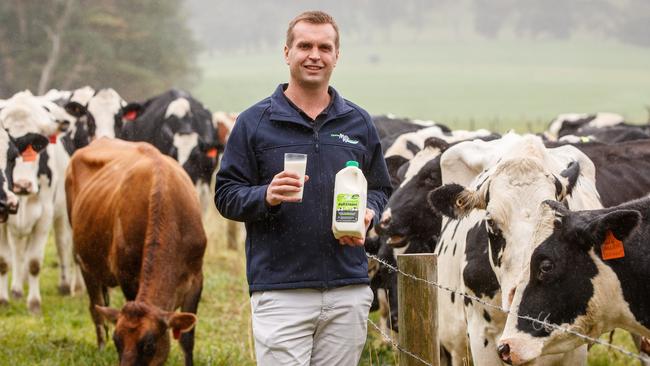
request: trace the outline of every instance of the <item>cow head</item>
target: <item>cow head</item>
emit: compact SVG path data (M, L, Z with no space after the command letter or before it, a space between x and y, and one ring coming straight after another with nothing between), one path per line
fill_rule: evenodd
M601 260L600 246L610 234L618 240L625 241L632 235L641 219L640 211L619 208L570 212L561 202L547 201L540 207L543 214L536 239L539 241L516 288L513 304L519 315L554 324L594 337L613 328L611 322L620 319L629 309L629 305L624 302L620 282L610 267ZM584 341L563 331L510 314L507 320L506 327L499 343L499 354L504 361L514 364L523 364L544 354L567 352L581 345Z
M74 93L71 99L65 106L67 113L75 117L77 120L74 124L75 130L70 133L71 139L80 142L82 146L75 146L76 149L84 146L94 139L101 137L105 137L114 138L120 135L123 123L124 108L127 104L114 89L109 88L96 91L90 98L85 97L82 99L76 98ZM87 141L81 141L82 136L86 137ZM80 136L74 136L78 132Z
M48 136L56 132L60 128L52 114L44 106L43 101L27 92L21 92L12 97L0 112L0 123L7 132L14 147L9 149L5 171L9 189L18 194L30 194L38 192L39 174L39 153L48 145Z
M380 222L376 228L377 234L388 238L387 244L397 247L405 246L410 239L427 240L440 234L442 216L435 212L431 212L424 199L429 191L441 186L440 161L439 155L449 146L445 141L437 138L430 138L425 141L425 147L409 162L409 166L405 174L405 179L391 197L381 217Z
M41 156L45 154L44 150L50 141L43 135L33 133L29 133L25 135L12 140L16 148L16 156L9 163L6 170L13 192L18 195L31 195L39 192L40 184L40 175L42 168L42 164L46 162L47 157Z
M488 250L490 263L497 277L502 293L502 307L509 310L516 283L531 252L531 247L541 216L539 205L544 201L550 199L561 201L566 199L580 207L601 207L595 187L595 174L593 165L586 156L573 147L564 147L557 151L546 149L539 138L531 136L524 138L500 153L500 160L477 177L472 184L473 188L469 189L459 184L447 184L432 192L428 198L432 206L444 214L453 218L462 218L474 210L485 210L485 223L488 234ZM574 198L575 188L580 185L580 195ZM463 165L462 161L456 161L459 167Z
M167 312L147 303L130 301L126 303L121 310L95 305L96 309L103 318L115 324L113 339L119 356L120 365L163 365L168 355L170 347L169 330L177 340L181 334L192 330L197 320L195 314L180 312Z

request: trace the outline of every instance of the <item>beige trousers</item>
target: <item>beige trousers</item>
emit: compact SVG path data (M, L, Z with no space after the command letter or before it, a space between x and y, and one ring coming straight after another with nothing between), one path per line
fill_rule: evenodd
M351 285L326 290L302 289L263 291L254 292L251 296L252 320L257 362L259 366L288 366L299 365L322 366L326 365L351 366L358 364L366 340L368 314L373 298L373 293L368 285Z

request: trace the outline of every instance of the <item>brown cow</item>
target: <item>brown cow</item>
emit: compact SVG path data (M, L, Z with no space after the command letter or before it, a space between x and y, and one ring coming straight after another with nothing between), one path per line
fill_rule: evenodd
M113 339L118 351L121 365L162 365L166 359L170 348L169 330L179 339L185 355L185 365L193 365L194 325L203 282L202 265L206 242L198 200L191 181L181 166L173 159L163 155L154 147L146 143L136 143L102 138L80 150L71 158L66 177L67 206L72 226L75 255L79 262L90 300L90 310L95 326L99 349L105 345L104 331L109 334L103 319L116 323ZM119 285L128 301L121 310L108 308L108 288ZM179 306L183 312L173 312Z

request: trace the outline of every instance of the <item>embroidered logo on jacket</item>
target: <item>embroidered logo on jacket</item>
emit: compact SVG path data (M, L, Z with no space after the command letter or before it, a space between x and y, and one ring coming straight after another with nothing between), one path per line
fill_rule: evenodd
M331 137L335 137L339 138L342 142L352 144L356 144L360 141L356 140L350 139L350 137L344 134L340 133L338 134L331 134Z

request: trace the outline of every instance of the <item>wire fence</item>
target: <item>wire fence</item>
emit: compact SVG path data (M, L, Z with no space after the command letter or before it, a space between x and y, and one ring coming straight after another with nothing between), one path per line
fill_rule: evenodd
M617 351L629 357L648 363L650 362L650 357L637 354L629 351L619 346L585 335L573 330L546 321L541 319L528 316L523 316L513 312L506 310L499 306L487 302L477 297L419 277L404 272L376 256L366 253L367 257L376 261L390 269L392 271L416 281L420 281L437 288L472 300L486 307L494 309L507 315L511 315L521 319L527 320L539 326L538 330L544 328L548 331L553 330L558 330L575 336L592 343L599 344ZM378 328L373 322L369 320L372 325L379 330L383 338L406 354L427 365L430 365L417 356L398 346L395 341Z

